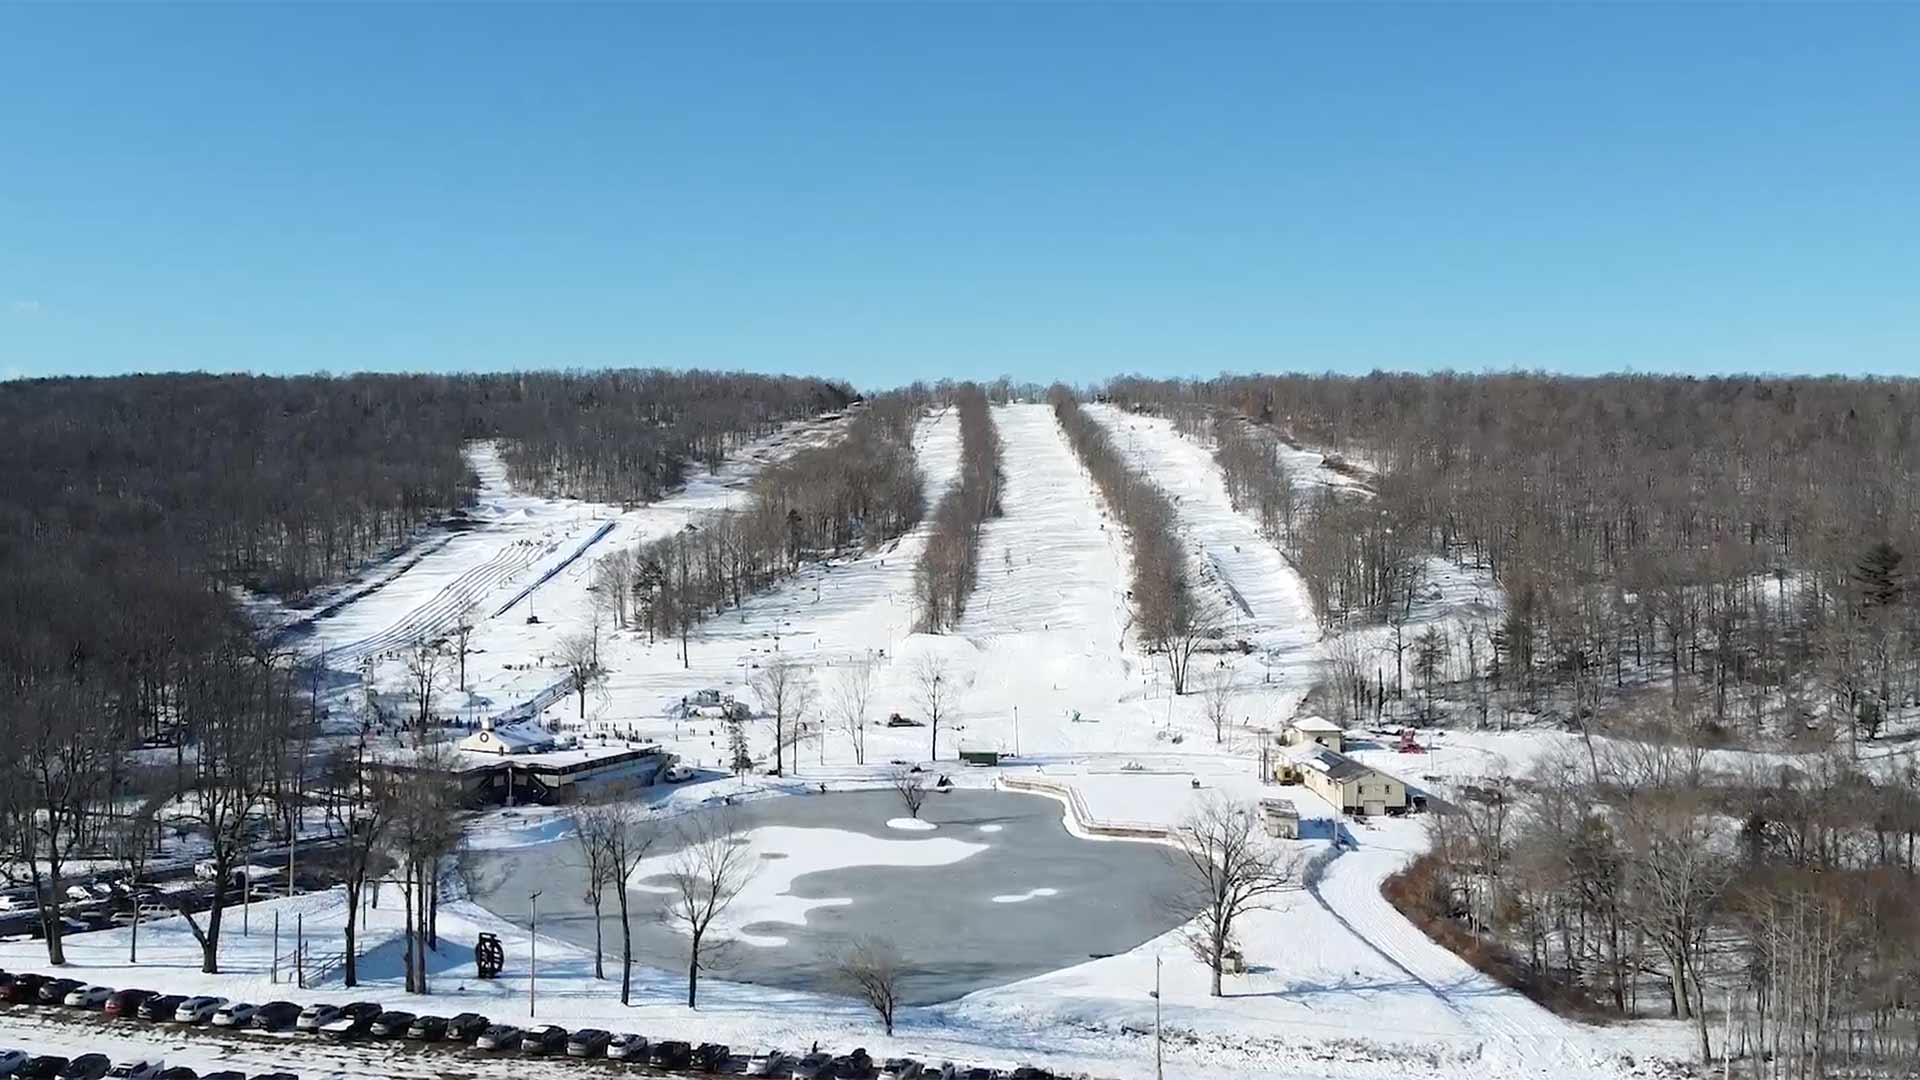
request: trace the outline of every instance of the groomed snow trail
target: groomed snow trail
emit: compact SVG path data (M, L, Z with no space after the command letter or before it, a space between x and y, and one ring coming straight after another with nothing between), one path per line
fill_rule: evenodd
M1103 426L1126 462L1155 479L1173 502L1197 578L1214 585L1219 601L1228 612L1229 633L1248 638L1261 652L1264 672L1238 671L1235 681L1257 685L1271 700L1270 722L1284 721L1317 678L1320 634L1305 585L1278 549L1261 534L1253 519L1234 508L1220 471L1207 447L1180 435L1167 419L1129 414L1107 405L1086 405L1087 413Z
M1482 1057L1525 1068L1530 1073L1553 1074L1592 1065L1598 1051L1582 1035L1588 1030L1564 1020L1479 971L1432 940L1395 910L1380 891L1384 880L1412 860L1426 846L1419 821L1403 819L1351 832L1360 846L1332 860L1312 888L1313 894L1353 935L1448 1005L1471 1030L1485 1038Z
M1076 631L1089 649L1115 650L1126 618L1128 560L1123 532L1107 520L1097 495L1086 479L1049 405L1016 403L991 410L1001 438L1005 479L1002 493L1003 517L988 520L982 531L979 580L959 631L970 637L1035 632Z

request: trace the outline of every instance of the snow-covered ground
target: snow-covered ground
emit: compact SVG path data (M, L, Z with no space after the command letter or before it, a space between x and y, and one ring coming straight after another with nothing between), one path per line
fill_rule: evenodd
M913 635L912 575L924 528L879 551L810 569L695 631L684 668L678 644L602 629L608 685L587 699L586 731L648 737L709 768L727 751L717 722L677 719L669 707L705 687L747 696L747 679L777 651L814 669L824 715L839 666L871 657L877 663L873 715L919 714L909 675L917 658L934 653L948 662L952 725L941 732L941 764L964 787L1024 775L1071 787L1092 817L1111 822L1174 825L1203 797L1283 794L1301 807L1304 839L1294 845L1314 874L1273 909L1252 914L1241 930L1250 973L1228 978L1225 998L1208 998L1205 971L1173 933L1129 951L903 1013L899 1037L885 1041L863 1010L842 998L707 980L698 1015L684 1009L679 973L647 971L639 1007L623 1010L577 948L542 940L542 1018L736 1044L831 1045L1004 1065L1027 1059L1114 1078L1152 1075L1155 962L1162 980L1168 1075L1335 1077L1619 1076L1621 1053L1684 1055L1687 1033L1660 1023L1598 1029L1559 1020L1433 944L1385 904L1378 886L1426 843L1419 818L1351 826L1303 788L1263 788L1257 776L1258 728L1279 728L1319 677L1323 645L1300 580L1248 517L1233 510L1208 449L1155 419L1094 409L1123 451L1173 495L1194 562L1254 649L1235 666L1235 732L1216 746L1199 695L1169 696L1164 671L1127 636L1127 544L1043 404L995 407L1006 467L1005 515L985 525L979 586L956 633ZM339 649L433 617L451 590L472 586L490 609L559 564L608 521L613 531L508 613L482 622L468 666L474 696L449 695L463 714L483 715L528 699L558 677L548 658L562 636L590 625L586 573L592 554L662 535L701 512L731 505L763 463L834 432L831 423L790 427L654 506L628 510L515 494L477 448L484 493L473 530L440 539L403 573L320 621L313 639ZM472 938L484 929L523 942L525 931L470 903L442 907L449 957L433 1001L401 1000L392 913L375 913L374 990L403 1007L482 1011L506 1020L525 1008L523 951L510 944L507 977L487 985L463 976ZM201 976L186 932L142 929L147 964L127 972L119 931L84 936L73 955L100 980L261 998L272 994L258 929L274 908L255 906L253 939L234 939L230 977ZM799 777L712 781L650 792L665 814L715 795L782 799L805 785L872 786L884 782L885 761L925 759L929 732L871 726L865 767L854 765L851 741L835 729L801 748ZM1363 748L1361 758L1436 791L1489 775L1518 775L1572 737L1533 731L1449 733L1429 756ZM743 910L760 922L805 921L809 904L793 885L808 872L891 860L907 849L869 838L821 847L765 883ZM564 815L530 809L484 817L470 837L478 849L568 842ZM440 1071L439 1056L315 1047L308 1071L422 1077ZM914 432L930 507L955 477L960 442L956 417L934 412ZM1467 570L1434 566L1416 617L1451 620L1474 603L1498 603ZM1023 752L1007 770L960 770L948 764L959 747ZM319 935L336 934L338 899L282 901ZM1288 451L1307 483L1355 484L1308 450ZM0 1043L46 1034L33 1019L0 1013ZM195 1045L197 1037L117 1028L112 1040ZM0 945L0 967L34 967L32 943ZM281 1044L266 1037L230 1052L266 1062ZM903 829L916 857L966 858L958 849L937 852ZM1046 898L1030 889L1010 889L995 902L1028 904ZM513 1067L462 1060L458 1071L490 1076ZM547 718L574 720L571 696L548 707ZM391 660L375 677L397 692L401 673ZM1330 839L1344 831L1354 846L1330 858ZM754 731L755 753L767 755L767 732Z

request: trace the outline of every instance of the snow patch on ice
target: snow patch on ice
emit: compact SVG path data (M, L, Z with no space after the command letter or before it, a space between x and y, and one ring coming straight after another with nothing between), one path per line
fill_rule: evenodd
M887 828L904 831L916 831L921 832L934 830L938 827L934 823L911 817L890 818L886 823Z
M1003 826L999 824L984 824L977 827L980 833L997 833L1003 830Z
M805 927L809 913L817 908L851 905L854 898L798 896L792 891L796 881L807 874L853 867L874 866L921 868L949 865L988 849L988 845L947 838L896 840L836 829L769 826L750 830L744 840L760 858L758 870L713 927L723 935L753 946L775 948L788 944L785 936L747 931L747 927L771 923ZM639 891L671 894L677 854L669 853L644 860L630 878L630 887Z
M991 898L993 903L1001 904L1021 903L1031 899L1058 896L1058 890L1048 887L1039 887L1022 893L997 895Z

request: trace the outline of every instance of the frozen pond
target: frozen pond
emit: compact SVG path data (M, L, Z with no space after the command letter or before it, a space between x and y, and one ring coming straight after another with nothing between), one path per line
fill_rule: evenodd
M836 966L849 941L866 936L894 942L912 973L903 983L910 1003L938 1002L1132 948L1182 922L1166 901L1181 881L1160 845L1075 839L1062 827L1060 803L1038 796L972 790L930 795L919 816L934 828L903 828L901 799L890 790L759 800L732 808L761 868L729 912L727 931L734 942L706 972L707 976L792 988L843 993ZM477 899L501 915L525 924L530 890L541 888L540 931L591 948L594 933L578 848L571 840L482 856ZM658 890L672 850L670 830L631 884L636 963L683 971L687 939L658 917L666 898ZM608 894L603 927L610 975L617 972L620 934L616 900Z

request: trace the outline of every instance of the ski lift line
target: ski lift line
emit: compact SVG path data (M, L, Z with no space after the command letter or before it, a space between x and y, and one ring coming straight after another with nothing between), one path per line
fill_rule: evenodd
M561 562L547 571L539 578L524 588L493 613L489 618L496 618L504 614L519 602L579 559L588 549L613 531L618 523L617 519L607 521L577 547Z

